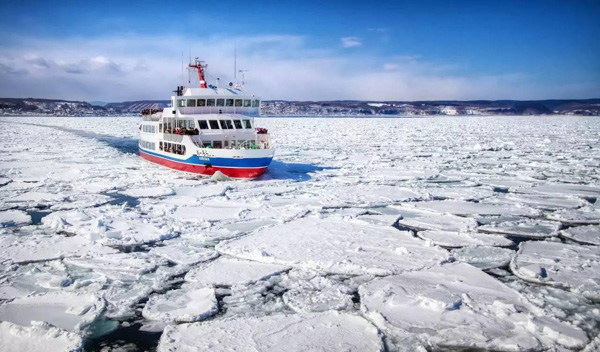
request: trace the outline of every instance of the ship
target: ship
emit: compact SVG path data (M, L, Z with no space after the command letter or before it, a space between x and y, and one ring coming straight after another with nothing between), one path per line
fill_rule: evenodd
M275 151L268 130L255 125L255 117L260 116L261 98L245 92L244 84L230 82L224 87L220 87L219 79L213 84L207 84L205 77L206 64L197 58L194 62L188 64L188 69L197 71L199 83L199 87L191 87L178 86L171 98L170 106L162 109L146 109L142 111L142 122L140 126L139 149L140 156L148 161L180 171L208 176L219 172L228 177L233 178L254 179L265 173L273 158Z

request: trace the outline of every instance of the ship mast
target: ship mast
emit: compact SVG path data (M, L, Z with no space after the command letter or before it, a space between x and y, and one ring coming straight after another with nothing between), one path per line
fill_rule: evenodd
M189 64L188 67L191 68L197 69L198 73L198 76L201 88L207 88L206 79L205 81L204 75L204 71L207 67L207 65L202 63L204 63L204 61L200 61L196 56L194 64Z

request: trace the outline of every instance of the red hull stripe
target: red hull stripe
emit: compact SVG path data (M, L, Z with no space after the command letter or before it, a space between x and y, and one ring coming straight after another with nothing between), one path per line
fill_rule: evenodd
M166 159L154 156L139 150L140 156L149 161L174 169L186 172L208 175L212 175L218 170L228 177L239 178L255 178L261 175L266 171L267 167L253 168L244 168L222 167L207 167L203 165L198 165L185 163L181 163Z

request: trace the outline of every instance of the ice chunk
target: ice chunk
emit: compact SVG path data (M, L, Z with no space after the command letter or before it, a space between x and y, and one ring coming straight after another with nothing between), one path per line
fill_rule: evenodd
M560 210L553 213L547 215L548 219L559 221L566 224L571 225L594 225L592 224L600 225L600 209L589 208L588 207L575 210Z
M539 215L539 211L526 207L505 205L486 203L478 203L463 201L445 200L447 201L439 201L415 203L415 207L422 209L426 209L446 213L463 216L476 215L508 215L531 216L535 216Z
M413 237L409 232L399 231L395 228L372 225L332 218L321 219L308 217L256 231L254 234L238 239L220 243L216 247L219 252L246 259L269 263L275 263L330 273L387 275L394 273L418 269L446 259L449 255L446 251L436 248L426 247L422 241Z
M32 322L32 326L26 327L6 322L0 322L0 351L9 352L38 351L58 352L61 351L78 351L83 350L83 340L81 336L75 333L69 332L46 323L40 322Z
M460 217L455 215L443 214L431 211L412 209L408 207L398 207L399 210L402 216L398 221L398 225L419 231L424 230L440 230L465 232L474 230L477 226L477 221L472 218Z
M183 239L181 240L176 240L166 241L163 246L152 248L149 253L160 256L172 262L183 265L192 265L198 263L207 261L216 258L219 254L213 249L204 247L195 243L195 242Z
M455 249L451 251L452 256L458 261L467 263L481 269L492 269L507 266L510 262L515 252L509 249L503 248L484 246L478 246L476 247L471 247Z
M161 197L173 195L175 193L172 188L166 187L150 187L148 188L134 188L123 191L122 193L129 196L134 197L140 198L147 197Z
M142 275L155 269L159 263L156 257L145 253L135 252L130 253L117 253L98 256L88 255L80 257L67 258L63 261L70 265L95 271L101 273L114 280L133 280L138 278Z
M348 186L329 187L319 191L318 194L330 199L325 201L325 205L332 207L347 206L366 206L385 205L408 201L421 200L422 196L409 189L400 187L383 185L352 185Z
M146 319L180 323L185 322L193 322L205 319L215 314L218 310L214 289L210 288L189 286L185 285L182 288L168 291L164 294L158 294L150 296L141 313Z
M275 264L268 264L231 258L221 257L211 262L199 265L186 274L185 280L189 282L193 282L208 286L228 286L249 284L289 270L289 267Z
M540 220L528 219L530 220L512 221L505 221L503 222L480 226L478 229L481 232L495 234L503 234L503 235L520 237L537 239L549 237L557 236L561 225L557 222Z
M567 238L580 243L594 245L600 245L600 226L587 225L589 226L572 227L559 232L560 236Z
M0 262L6 261L12 263L24 263L51 260L89 253L96 253L100 254L115 253L116 250L91 243L84 238L80 237L47 236L39 235L21 236L5 235L0 237Z
M512 241L502 236L494 235L490 235L473 232L455 232L435 230L431 230L427 231L418 231L416 235L424 240L433 242L435 244L443 247L452 248L471 246L510 246L514 244Z
M541 350L553 347L557 344L570 348L580 348L586 344L588 339L583 331L570 325L536 315L536 311L514 291L480 270L464 263L452 263L421 271L413 272L377 279L360 287L361 309L377 326L384 330L392 345L402 346L408 342L413 343L412 339L419 339L422 345L431 346L435 349L452 349L471 348L491 350Z
M70 331L84 331L99 318L105 307L105 302L101 297L96 294L90 293L81 293L58 291L41 294L16 298L0 305L0 320L10 322L24 326L30 326L32 321L45 321L59 328Z
M565 288L581 294L588 298L595 300L600 300L600 247L592 246L569 245L561 243L532 241L521 243L518 251L511 263L511 269L513 273L524 280L552 285Z
M578 208L590 203L578 198L562 196L553 196L525 194L511 194L485 200L488 202L511 205L512 204L523 204L538 209L547 210L570 209Z
M600 187L593 186L589 185L567 184L544 184L531 188L531 191L539 193L550 194L555 194L571 196L576 196L593 200L600 198Z
M223 196L230 187L225 185L219 184L213 185L202 185L195 187L179 187L175 189L175 193L179 196L184 196L196 198L202 198L218 196Z
M30 216L25 212L18 210L9 210L5 211L0 211L0 227L10 227L23 225L30 224L32 220Z
M30 191L4 200L8 203L13 203L18 205L21 207L26 207L28 208L49 206L53 204L57 203L64 199L65 197L61 195L45 192Z
M159 352L170 351L168 352L199 350L209 350L214 352L235 350L240 352L249 351L278 351L282 349L289 351L334 351L342 349L348 351L383 351L384 347L378 330L363 318L354 314L333 312L286 315L274 315L256 318L242 318L223 320L216 320L209 323L199 323L168 326L164 331L158 347Z
M321 312L331 310L341 310L352 309L354 305L352 299L353 291L348 286L342 285L337 281L329 277L324 277L312 272L303 272L295 270L283 276L283 280L280 284L288 289L283 295L283 301L295 311L300 313L313 312Z

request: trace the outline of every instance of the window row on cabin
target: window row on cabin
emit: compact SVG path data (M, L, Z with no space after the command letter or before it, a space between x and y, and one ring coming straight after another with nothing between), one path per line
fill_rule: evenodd
M139 143L140 146L145 149L155 150L155 143L142 140L140 140Z
M225 106L230 107L251 107L258 108L260 105L260 100L256 99L255 100L247 99L179 99L177 103L179 107L212 107L214 106L221 107Z
M186 151L186 147L183 145L174 143L166 142L159 142L159 148L162 152L164 150L165 152L182 155L185 155Z
M223 141L219 140L213 141L203 141L203 148L224 149L229 149L242 148L253 149L256 145L256 140L230 140L232 141L226 140Z
M252 129L252 125L250 120L198 120L198 123L201 130L205 130L209 129L213 130L220 129Z
M142 125L142 130L143 132L152 133L156 133L156 126L150 125Z

